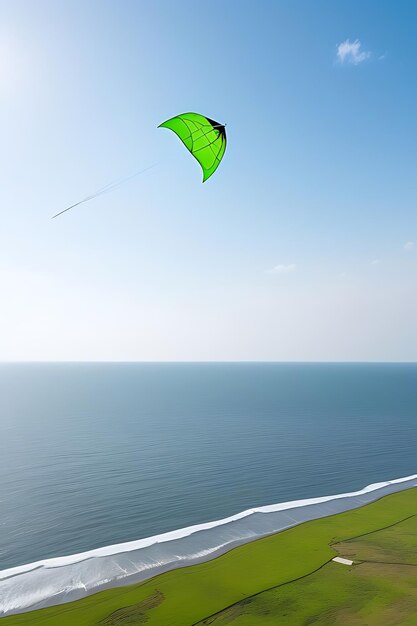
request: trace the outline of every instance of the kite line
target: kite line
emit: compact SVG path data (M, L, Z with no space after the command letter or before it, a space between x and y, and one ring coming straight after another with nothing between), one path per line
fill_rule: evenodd
M203 170L203 182L209 178L217 168L223 157L226 147L226 125L220 124L211 119L195 113L187 113L172 118L163 123L159 127L169 128L175 132L200 164ZM98 197L111 192L117 189L122 185L156 166L157 162L128 176L110 183L100 188L95 192L83 198L54 215L51 219L53 219L72 209ZM203 141L202 145L197 148L194 147L194 140L193 136L200 132L201 134L196 141ZM179 120L186 129L176 127ZM213 130L215 131L214 136L210 136ZM187 143L191 139L191 146ZM207 127L208 131L204 131Z
M116 189L125 183L131 180L141 174L151 169L157 165L156 163L128 176L108 184L82 199L54 215L51 219L53 219L74 208L84 203L115 190Z

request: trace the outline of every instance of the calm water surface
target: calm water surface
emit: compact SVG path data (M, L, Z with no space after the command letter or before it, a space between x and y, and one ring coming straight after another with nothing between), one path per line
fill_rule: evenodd
M369 483L417 473L417 364L55 364L5 365L0 365L0 569L124 541L128 541L209 520L225 517L253 506L358 489Z

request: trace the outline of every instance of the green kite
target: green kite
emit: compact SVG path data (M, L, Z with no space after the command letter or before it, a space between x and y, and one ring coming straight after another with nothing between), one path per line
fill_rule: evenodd
M172 129L203 168L203 183L216 171L224 155L226 147L226 135L225 126L209 118L196 113L189 112L176 116L166 121L158 126ZM104 194L109 193L123 184L155 166L150 166L122 179L106 185L100 189L66 208L53 216L55 218L73 208Z
M200 164L203 171L203 183L215 172L221 161L225 152L226 146L226 137L225 126L209 118L199 114L190 112L176 116L162 123L159 127L167 128L175 132L187 148Z

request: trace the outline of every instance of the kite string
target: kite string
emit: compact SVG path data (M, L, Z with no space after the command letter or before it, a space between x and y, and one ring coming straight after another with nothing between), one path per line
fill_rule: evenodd
M128 176L109 183L103 187L99 188L96 192L85 197L81 200L77 202L56 214L50 219L53 219L75 207L95 198L110 192L116 189L125 183L134 178L140 174L145 172L151 169L157 165L157 163L155 163Z

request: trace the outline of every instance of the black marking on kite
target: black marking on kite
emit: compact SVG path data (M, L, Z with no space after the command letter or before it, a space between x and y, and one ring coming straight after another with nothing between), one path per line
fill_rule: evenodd
M205 118L209 121L213 128L218 128L220 133L224 136L225 136L225 126L224 124L220 124L217 122L209 118Z
M220 131L223 136L225 136L225 125L215 123L215 125L209 124L203 124L182 116L180 119L188 121L196 126L199 124L201 125L198 128L191 132L186 124L188 130L190 131L190 135L186 138L191 138L196 133L200 131L203 133L203 136L207 136L208 132L203 131L204 128L209 128L210 130L215 129L224 129Z

